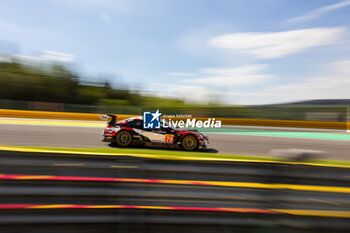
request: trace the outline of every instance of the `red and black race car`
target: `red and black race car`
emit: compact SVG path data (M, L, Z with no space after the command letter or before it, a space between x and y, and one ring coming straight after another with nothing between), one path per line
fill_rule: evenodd
M166 146L173 147L180 147L187 151L200 150L205 150L209 149L208 144L208 137L202 133L196 130L179 128L174 128L167 126L163 126L168 123L165 121L161 123L161 129L143 129L143 117L134 117L119 121L116 121L116 115L104 115L100 118L105 119L111 118L103 132L102 135L104 137L103 141L111 142L121 147L126 147L134 145Z

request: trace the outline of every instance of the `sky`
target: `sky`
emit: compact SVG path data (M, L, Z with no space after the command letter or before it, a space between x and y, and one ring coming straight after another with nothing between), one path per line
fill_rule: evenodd
M127 87L142 94L181 98L194 102L218 101L228 104L265 104L289 102L310 99L345 99L350 97L350 0L339 1L335 0L240 0L109 0L0 0L0 60L9 55L25 60L31 60L41 62L59 62L69 65L88 79L100 81L107 80L115 87Z

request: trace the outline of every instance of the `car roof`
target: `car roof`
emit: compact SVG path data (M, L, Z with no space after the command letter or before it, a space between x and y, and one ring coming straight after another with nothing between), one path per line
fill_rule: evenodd
M133 117L125 119L126 121L139 120L143 120L143 117L141 116L135 116L137 117Z
M143 120L143 117L141 116L135 116L137 117L133 117L125 119L123 119L127 121L138 120ZM165 122L167 122L166 120Z

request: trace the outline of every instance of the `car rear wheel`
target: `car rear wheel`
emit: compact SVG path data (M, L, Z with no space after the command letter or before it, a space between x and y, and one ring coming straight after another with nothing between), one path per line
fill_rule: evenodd
M184 137L181 142L182 147L184 150L191 151L197 149L198 145L198 142L196 137L192 135L188 135Z
M131 145L132 141L132 135L127 131L120 131L116 136L115 141L117 145L123 147L127 147Z

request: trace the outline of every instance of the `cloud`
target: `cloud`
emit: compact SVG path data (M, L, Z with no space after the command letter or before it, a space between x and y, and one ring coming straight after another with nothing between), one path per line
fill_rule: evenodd
M302 82L292 84L271 86L268 90L278 92L292 91L306 97L308 96L316 98L350 98L350 60L346 60L331 64L326 66L326 70L329 70L329 74L324 76L308 78Z
M45 50L43 55L39 56L43 59L46 60L51 60L63 62L72 62L74 60L75 56L72 54L59 52L53 51L49 51Z
M325 75L306 77L299 81L292 81L288 84L282 84L278 85L269 83L260 86L262 82L270 80L274 76L263 72L269 67L266 65L250 65L232 68L209 68L201 69L195 74L201 78L179 80L177 84L161 84L152 85L152 88L145 89L149 95L156 95L164 97L183 98L189 101L202 102L221 101L227 104L270 104L283 103L311 99L350 99L350 60L346 60L320 66L317 68ZM244 87L248 85L259 84L254 86ZM235 89L235 85L243 87ZM239 79L246 79L244 82Z
M346 29L342 27L338 27L336 28L314 28L267 33L233 33L214 37L209 40L209 45L215 47L232 51L238 53L247 54L259 59L272 58L278 58L303 51L311 47L322 46L336 43L343 39Z
M191 73L177 72L166 72L164 73L172 76L195 76L195 74Z
M30 27L23 25L15 24L10 22L2 21L1 19L0 24L0 29L2 33L2 35L8 35L6 36L16 35L20 37L22 38L20 39L28 40L29 37L32 37L39 41L42 40L61 40L61 41L69 39L70 37L64 34L62 34L54 30L50 30L34 27Z
M201 78L189 79L184 80L184 82L208 85L219 86L225 86L246 85L250 85L262 82L272 78L274 75L266 74L261 73L269 66L261 64L256 65L247 65L239 67L229 68L209 68L201 69L198 75Z
M180 96L187 96L190 100L194 95L194 99L201 99L210 100L210 96L218 97L227 104L271 104L282 103L312 99L350 99L350 60L346 60L320 66L319 68L324 75L311 77L307 77L299 81L281 85L275 85L254 86L257 88L252 88L241 90L237 88L233 89L234 85L229 79L214 79L209 82L204 82L209 86L193 85L177 85L175 93L181 94ZM228 74L230 69L203 69L202 72L212 72L216 74ZM250 72L257 73L259 74L264 68L263 64L260 68L253 69L251 68L245 68ZM214 83L222 80L220 91L216 88ZM195 83L200 84L203 79L196 79ZM212 94L205 95L205 91ZM241 66L238 70L244 70ZM251 81L252 84L258 82L256 79L256 82ZM193 94L198 91L198 95ZM252 68L257 65L251 65ZM192 80L183 80L187 82ZM261 82L267 79L262 79ZM208 81L211 79L205 79Z
M217 91L210 88L196 85L180 84L174 84L170 85L166 84L159 84L158 87L160 87L151 92L154 94L155 93L159 96L163 97L178 98L183 98L187 101L192 102L196 102L207 103L213 101L218 101L221 97L223 93L222 91ZM160 90L164 90L162 92L158 91Z
M14 55L14 57L24 61L35 62L48 62L52 61L57 62L70 62L74 61L75 57L73 54L63 53L62 52L50 51L44 50L42 55L36 56L18 55Z
M108 13L104 11L100 11L99 14L100 18L107 23L110 23L111 22L111 18L109 14Z
M7 63L12 61L11 60L9 57L1 56L0 57L0 63L5 62Z
M131 6L134 1L132 0L73 0L75 1L69 0L52 0L50 1L54 2L65 5L65 6L79 10L109 10L119 12L123 12L127 13L133 11L133 9Z
M350 1L343 1L323 7L313 10L303 15L292 18L286 21L289 22L299 22L308 20L316 18L321 16L332 11L349 6L350 6Z
M134 0L51 0L51 2L59 4L76 11L83 12L87 12L90 14L96 14L99 19L106 23L112 23L113 21L118 15L125 14L135 13L135 7L137 3L138 7L141 3Z
M289 102L313 99L350 99L350 60L345 60L322 66L325 71L326 69L324 76L310 77L306 78L301 81L289 84L279 85L273 85L264 87L261 91L252 92L232 93L231 97L240 99L242 104L265 104Z

